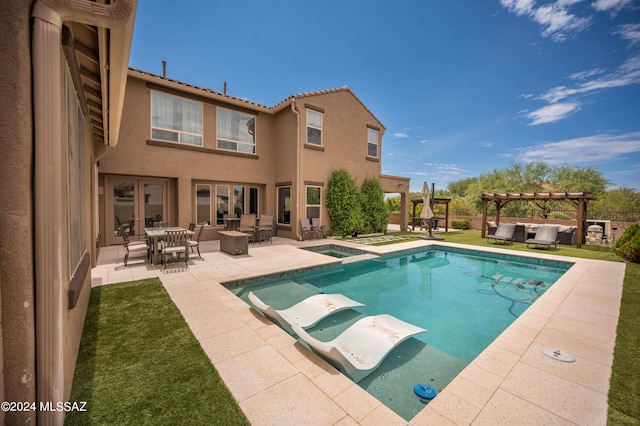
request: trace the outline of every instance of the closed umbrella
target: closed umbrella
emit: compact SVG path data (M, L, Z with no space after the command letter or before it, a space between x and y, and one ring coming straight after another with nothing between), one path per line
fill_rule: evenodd
M423 199L423 208L420 217L424 219L431 219L434 215L430 205L430 193L428 183L424 182L421 194Z

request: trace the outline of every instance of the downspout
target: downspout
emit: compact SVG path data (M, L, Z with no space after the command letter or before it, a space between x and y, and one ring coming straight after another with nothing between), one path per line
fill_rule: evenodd
M63 64L61 38L63 22L70 21L110 28L126 23L134 10L134 0L116 0L112 5L105 5L86 0L37 0L32 11L33 25L32 54L33 83L35 167L34 189L35 231L36 371L36 397L38 402L57 404L64 401L64 328L66 285L69 279L65 276L66 260L66 210L65 178L65 144L62 107L65 94L61 88ZM38 411L37 424L62 424L65 412L49 411Z
M296 218L299 214L299 200L300 190L299 186L300 178L300 161L301 157L300 142L300 115L295 106L295 97L293 97L291 105L291 109L296 115L296 178ZM300 230L300 228L297 223L294 223L296 234L298 241L302 241L302 236Z

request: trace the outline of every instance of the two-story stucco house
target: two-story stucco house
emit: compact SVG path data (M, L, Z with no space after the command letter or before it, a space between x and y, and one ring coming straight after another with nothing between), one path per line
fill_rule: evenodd
M386 192L402 193L405 222L407 215L409 179L381 175L382 138L386 128L348 87L292 95L272 108L139 70L129 69L128 79L119 144L100 160L99 175L102 243L106 245L121 243L117 225L128 222L138 235L157 216L175 226L206 222L203 239L216 239L224 226L223 217L227 214L272 214L277 224L277 235L294 239L301 239L300 218L320 217L322 224L330 225L324 201L328 181L334 169L343 168L360 182L367 177L379 178Z

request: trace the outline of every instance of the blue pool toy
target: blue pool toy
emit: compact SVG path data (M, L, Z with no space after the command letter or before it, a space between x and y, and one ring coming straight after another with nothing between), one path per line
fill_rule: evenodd
M429 400L433 399L436 395L436 390L431 387L425 384L416 384L414 387L414 391L416 395L425 400Z

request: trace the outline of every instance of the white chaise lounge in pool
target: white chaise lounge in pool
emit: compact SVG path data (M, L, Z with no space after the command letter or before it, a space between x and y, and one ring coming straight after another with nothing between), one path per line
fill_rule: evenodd
M276 310L271 306L266 304L256 295L252 292L248 292L248 297L252 304L261 311L264 315L285 328L291 328L291 324L296 323L305 328L311 327L327 316L335 312L346 309L365 305L340 294L317 294L309 297L294 305L289 308L281 310Z
M298 324L292 322L292 330L315 351L340 370L344 372L357 383L374 371L391 350L408 338L419 333L427 331L387 314L364 317L354 323L336 338L327 342L320 341L311 336Z

